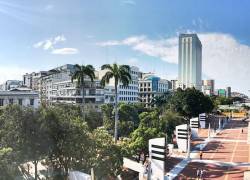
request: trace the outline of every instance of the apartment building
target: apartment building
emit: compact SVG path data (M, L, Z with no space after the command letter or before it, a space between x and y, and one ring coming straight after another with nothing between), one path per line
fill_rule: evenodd
M76 104L82 103L82 93L78 86L77 87L77 82L75 79L72 83L71 77L75 70L75 66L70 64L66 64L66 65L55 68L49 71L48 75L41 77L41 90L40 88L41 96L41 100L49 104L61 103ZM84 97L85 103L88 104L95 106L97 108L102 104L104 103L104 91L100 84L100 80L96 79L92 82L91 81L88 77L85 78ZM97 71L96 73L97 77L98 77Z

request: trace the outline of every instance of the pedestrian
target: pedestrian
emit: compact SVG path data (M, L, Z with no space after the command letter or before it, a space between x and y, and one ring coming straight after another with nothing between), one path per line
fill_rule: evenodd
M241 131L242 133L243 135L243 127Z
M200 174L200 169L197 169L197 173L196 171L197 175L197 179L199 180Z
M200 160L202 160L202 156L203 154L201 150L200 151Z
M200 171L200 179L202 180L204 171L202 168Z

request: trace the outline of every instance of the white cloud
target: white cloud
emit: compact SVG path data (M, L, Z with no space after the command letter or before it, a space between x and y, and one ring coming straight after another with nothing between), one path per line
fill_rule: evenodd
M78 49L72 48L63 48L59 49L55 49L50 53L54 54L67 55L74 54L78 54L79 53Z
M56 48L55 46L58 44L66 41L66 39L64 35L60 35L53 38L50 38L46 40L44 40L34 44L33 47L36 48L41 48L46 51L49 50L53 54L59 54L64 55L75 54L79 53L79 50L75 48Z
M136 5L136 2L133 0L123 0L122 3L123 4L132 5Z
M239 42L232 36L228 34L218 33L202 33L198 34L203 46L203 74L211 78L215 79L216 85L218 87L223 88L226 86L232 86L234 90L240 91L246 93L250 88L250 84L248 78L249 73L250 75L250 64L249 60L250 56L250 47ZM156 57L170 63L178 64L178 38L177 36L165 39L150 39L145 36L133 36L120 41L111 41L99 43L98 45L107 46L112 46L125 45L130 47L134 50L152 57Z

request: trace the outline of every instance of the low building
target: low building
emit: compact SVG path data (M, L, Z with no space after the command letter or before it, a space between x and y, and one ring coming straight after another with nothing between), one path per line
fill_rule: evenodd
M7 91L12 89L21 87L23 83L22 81L18 80L8 80L1 85L1 90L3 91Z
M142 75L142 79L139 80L139 101L145 104L145 107L150 107L153 99L157 96L163 95L165 92L169 91L169 86L168 88L169 82L169 81L158 77L151 73L146 73Z
M0 91L0 106L5 106L11 104L15 104L23 106L27 106L35 108L38 108L39 106L39 95L37 92L30 90L32 89L24 88L17 88L7 91Z

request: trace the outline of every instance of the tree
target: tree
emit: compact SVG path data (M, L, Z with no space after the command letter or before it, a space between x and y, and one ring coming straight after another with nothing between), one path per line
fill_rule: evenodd
M138 110L136 105L124 103L120 103L118 108L119 110L119 121L118 126L120 131L119 132L119 136L128 137L130 133L136 129L139 125L139 117Z
M82 122L79 116L76 116L77 112L73 109L67 111L59 106L54 106L46 109L45 108L43 125L45 132L48 136L51 142L48 146L48 152L46 160L46 164L53 167L55 175L57 179L66 179L69 171L72 167L76 167L79 163L83 164L84 170L89 170L89 165L88 161L91 153L90 146L91 148L91 142L89 136L89 130L86 122Z
M139 126L131 135L131 139L128 144L128 148L132 151L132 154L136 154L138 158L137 161L139 161L140 156L143 155L145 161L145 158L148 154L149 153L148 148L148 143L150 139L160 137L165 137L164 133L160 132L159 129L151 127L150 128L143 126Z
M168 102L170 99L172 95L172 93L168 91L169 92L165 92L163 95L161 95L154 97L151 103L151 106L159 108L161 111L163 110L165 106Z
M91 82L93 82L95 77L95 73L94 72L95 70L93 66L91 65L81 65L76 64L75 67L76 70L75 71L72 75L71 79L72 83L76 78L77 82L77 86L80 87L82 96L82 118L85 119L84 104L85 106L85 78L90 78Z
M212 111L214 107L212 100L211 101L210 97L206 96L201 92L200 91L195 89L196 88L188 88L185 90L183 90L179 88L174 94L170 100L170 102L168 104L169 108L173 111L178 113L183 116L187 118L197 117L200 113L208 113Z
M101 84L104 86L109 83L110 79L114 78L115 90L115 131L114 133L115 143L117 142L118 134L118 83L121 82L124 86L128 86L130 81L131 81L130 68L128 65L119 65L115 63L113 65L107 64L104 65L100 68L103 70L107 70L107 71L101 80Z
M112 104L103 104L101 107L103 119L103 125L105 129L111 133L114 133L114 119L113 112L114 108Z
M176 113L168 110L164 111L160 119L160 130L161 128L163 132L167 134L167 140L168 142L172 142L173 140L173 136L176 126L177 126L184 123L184 119Z
M3 180L15 179L20 173L18 171L18 165L15 161L15 156L12 148L0 148L0 178Z
M12 149L13 150L12 154L16 155L15 161L18 164L25 163L30 161L34 164L35 170L35 179L38 179L38 175L37 166L39 160L45 157L45 153L47 150L48 145L46 135L47 134L42 131L41 120L39 117L39 111L29 108L22 107L14 105L12 105L5 108L0 118L2 123L2 131L1 142L4 146Z
M102 128L98 128L100 129L95 129L91 135L91 137L93 144L91 148L92 150L92 155L90 159L92 159L91 167L95 168L94 169L95 174L97 177L97 179L114 179L121 173L123 162L123 155L121 149L121 147L113 142L112 136L105 130Z

